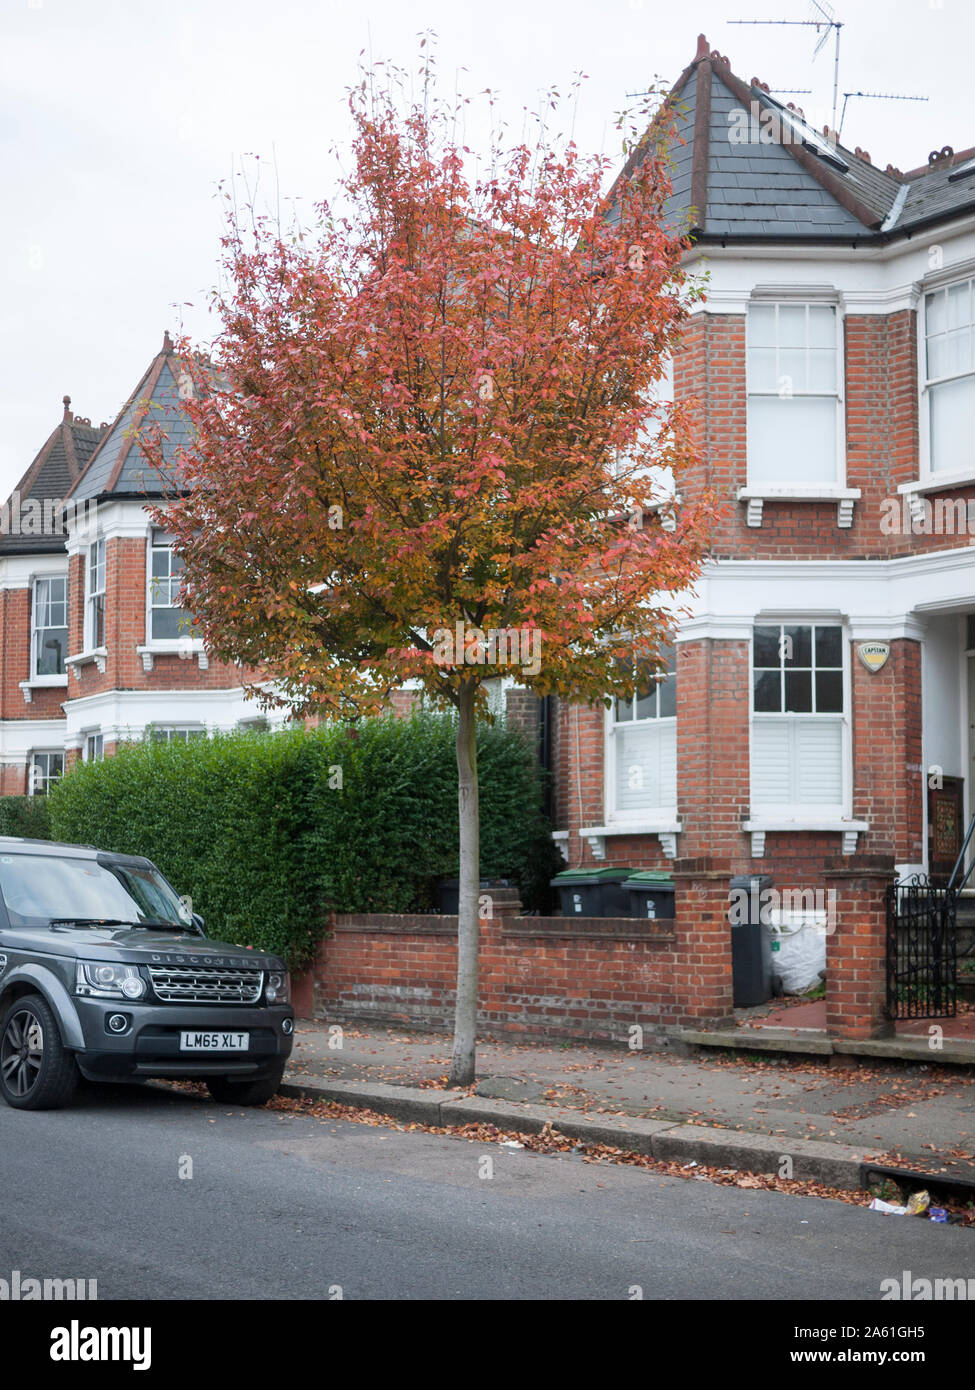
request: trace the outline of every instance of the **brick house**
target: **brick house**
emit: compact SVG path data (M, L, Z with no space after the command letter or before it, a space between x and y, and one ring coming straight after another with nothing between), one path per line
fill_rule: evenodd
M768 874L778 890L833 892L839 927L828 939L828 1026L854 1036L884 1028L884 889L894 874L951 869L962 826L975 811L972 781L975 729L975 504L971 429L975 413L975 150L933 152L927 165L905 174L815 131L756 80L743 82L703 38L671 94L683 143L676 148L672 211L694 235L689 265L708 274L707 299L693 311L673 367L673 391L698 403L700 472L683 490L713 489L723 506L705 574L677 631L669 674L645 698L612 708L561 707L552 725L557 832L570 864L670 868L676 880L678 943L694 966L682 1019L728 1020L732 1007L727 901L732 874Z
M167 458L184 442L186 423L179 410L180 368L168 336L113 424L96 427L73 414L65 396L63 417L5 505L0 543L0 789L4 795L41 793L74 759L109 755L120 740L188 738L255 722L257 706L244 700L239 669L209 660L178 602L179 564L168 536L151 522L146 502L164 496L165 482L149 465L132 433L154 419L165 433Z

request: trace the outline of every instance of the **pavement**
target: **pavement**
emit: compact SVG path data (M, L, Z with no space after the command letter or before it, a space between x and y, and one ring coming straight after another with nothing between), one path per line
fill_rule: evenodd
M228 1335L258 1358L262 1341L290 1364L304 1353L329 1356L320 1324L332 1299L709 1300L708 1329L714 1340L713 1301L754 1299L790 1302L776 1325L816 1325L801 1299L881 1301L886 1281L975 1277L975 1247L970 1230L919 1220L893 1220L848 1202L728 1186L587 1159L570 1151L545 1157L478 1138L406 1132L273 1106L251 1110L214 1102L197 1088L86 1086L70 1109L26 1113L0 1106L0 1275L97 1280L97 1299L258 1300L246 1329L239 1319L223 1331L215 1313L209 1338L191 1345L195 1361L219 1375ZM188 1343L181 1322L166 1319L153 1336L153 1370L170 1362L172 1383L185 1379ZM277 1320L268 1301L325 1300L313 1325ZM708 1367L709 1350L675 1337L671 1312L659 1336L693 1365ZM741 1330L733 1326L713 1344L722 1370L735 1357ZM22 1359L49 1355L32 1351L13 1305L3 1304ZM59 1305L58 1320L105 1321L105 1315ZM758 1323L753 1333L757 1357L768 1356L768 1324ZM946 1308L947 1347L957 1344L958 1313Z
M565 1136L617 1146L664 1160L730 1166L752 1173L776 1173L787 1154L794 1165L790 1176L839 1188L868 1187L889 1168L913 1172L945 1185L946 1192L975 1199L975 1069L885 1058L785 1057L737 1051L714 1051L688 1058L663 1050L485 1041L479 1045L477 1086L461 1092L445 1089L452 1042L446 1035L308 1022L300 1023L283 1093L367 1108L419 1126L446 1126L482 1122L536 1134L548 1123Z
M899 1043L919 1042L923 1047L928 1047L932 1027L937 1025L946 1044L957 1044L958 1060L975 1063L975 1008L968 999L960 1001L958 1014L954 1017L934 1019L921 1018L896 1020L892 1039L878 1040L895 1049ZM793 1029L797 1034L826 1033L826 999L805 1002L800 996L787 1000L779 999L761 1007L735 1010L740 1028L751 1029Z

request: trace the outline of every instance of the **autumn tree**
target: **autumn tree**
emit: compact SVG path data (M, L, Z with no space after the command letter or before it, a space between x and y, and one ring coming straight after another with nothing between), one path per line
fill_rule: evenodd
M607 197L608 163L544 133L509 147L497 136L480 164L454 137L457 111L437 104L428 89L416 104L370 77L351 93L352 159L313 231L290 235L254 210L230 216L212 369L183 344L195 389L184 404L196 432L192 451L180 460L179 498L164 516L185 558L185 595L214 655L265 671L264 699L328 717L358 717L383 710L393 689L412 679L430 702L456 710L460 845L459 950L451 1085L474 1079L478 965L479 836L476 731L486 680L509 674L538 694L587 703L633 693L638 663L653 660L674 618L668 596L687 590L701 561L707 502L663 503L658 478L668 468L678 485L693 454L688 418L656 390L697 289L681 269L685 243L666 226L668 113L664 107Z

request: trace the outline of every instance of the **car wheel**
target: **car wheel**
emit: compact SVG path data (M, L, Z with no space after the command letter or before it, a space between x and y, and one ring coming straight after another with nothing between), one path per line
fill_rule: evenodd
M22 1109L53 1109L65 1105L73 1094L79 1076L75 1060L63 1047L56 1018L47 1001L39 995L28 995L15 1000L5 1013L0 1030L0 1091L8 1105Z
M212 1098L220 1103L247 1106L257 1106L265 1104L277 1093L282 1082L284 1069L282 1066L269 1076L249 1080L239 1081L224 1077L211 1077L205 1082Z

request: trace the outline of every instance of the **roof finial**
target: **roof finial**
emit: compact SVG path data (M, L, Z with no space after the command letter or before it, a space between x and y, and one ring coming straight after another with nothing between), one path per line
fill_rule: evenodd
M64 395L63 398L64 414L63 418L66 421L71 419L71 410L70 412L71 398L69 395Z
M699 59L707 57L710 51L709 45L705 35L701 33L698 37L696 58Z
M169 333L168 329L164 331L163 347L162 350L164 354L171 354L174 350L174 346Z

